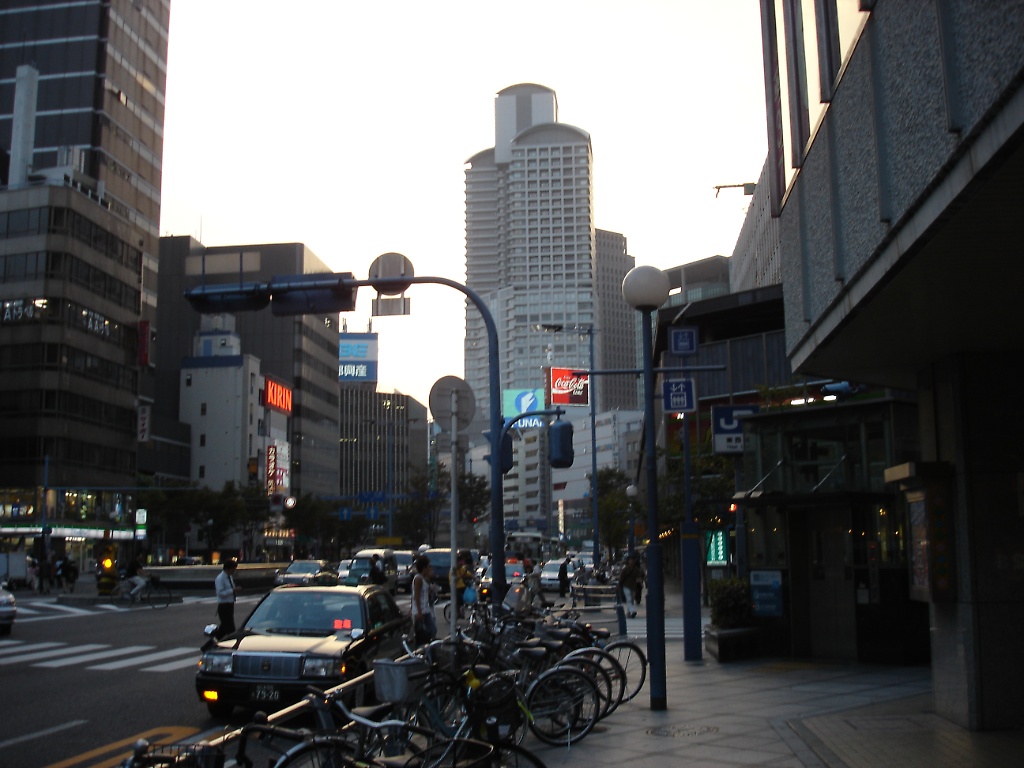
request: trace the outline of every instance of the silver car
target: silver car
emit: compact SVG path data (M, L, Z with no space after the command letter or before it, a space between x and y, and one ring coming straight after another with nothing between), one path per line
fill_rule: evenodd
M10 635L17 613L15 597L6 589L7 585L5 581L0 588L0 635Z

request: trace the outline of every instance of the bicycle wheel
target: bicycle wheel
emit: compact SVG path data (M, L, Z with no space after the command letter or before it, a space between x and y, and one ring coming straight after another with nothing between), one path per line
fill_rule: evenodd
M112 586L109 597L110 597L110 602L115 605L130 604L131 600L130 595L130 590L126 588L124 584L119 583Z
M428 682L419 698L413 705L409 718L413 725L433 731L443 738L453 738L463 726L466 719L466 713L460 692L455 685L439 680Z
M592 730L600 713L600 698L595 685L586 674L570 667L556 667L541 674L531 686L526 695L526 704L530 719L530 729L542 741L555 745L570 745L576 743Z
M625 671L626 677L626 691L624 700L630 701L639 693L646 681L648 664L647 657L639 645L629 640L617 640L605 646L603 650L614 656Z
M165 608L171 604L171 591L160 587L154 587L149 594L145 596L146 601L155 608Z
M351 746L343 737L319 737L302 743L290 749L274 764L274 768L349 768L358 764L355 756L351 750Z
M405 768L485 768L490 765L495 750L493 746L485 742L473 739L456 738L438 742L426 748L421 752L412 756L405 764Z
M593 647L586 647L571 652L564 658L584 658L596 661L608 676L612 684L611 698L608 714L615 710L624 700L627 687L627 675L625 670L618 661L616 657L599 648Z
M594 683L600 697L601 705L599 720L607 717L618 705L621 700L621 693L623 689L618 680L613 682L612 677L607 670L603 668L599 660L589 656L571 654L558 661L559 665L571 666L585 673Z
M546 768L546 764L532 752L518 744L494 744L495 751L491 758L490 766L494 768Z

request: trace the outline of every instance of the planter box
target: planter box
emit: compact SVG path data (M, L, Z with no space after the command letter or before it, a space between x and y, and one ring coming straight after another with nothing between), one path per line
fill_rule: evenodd
M719 629L709 625L705 631L705 647L708 653L721 663L746 659L754 658L760 655L760 630L756 628Z

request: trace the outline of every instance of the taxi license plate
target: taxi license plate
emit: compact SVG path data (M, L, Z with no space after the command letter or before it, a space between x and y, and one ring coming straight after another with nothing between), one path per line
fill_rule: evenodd
M267 702L277 701L280 697L280 692L275 686L262 684L263 685L255 685L252 690L252 699L256 701Z

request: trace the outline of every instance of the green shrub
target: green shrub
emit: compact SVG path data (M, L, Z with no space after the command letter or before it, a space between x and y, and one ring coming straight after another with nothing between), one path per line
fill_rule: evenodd
M746 580L734 578L710 580L709 584L709 598L711 610L711 623L720 629L730 629L750 626L751 610L751 601L749 585Z

